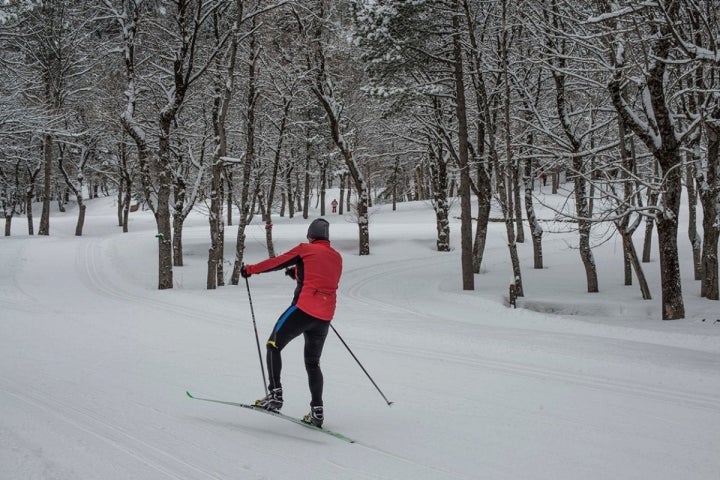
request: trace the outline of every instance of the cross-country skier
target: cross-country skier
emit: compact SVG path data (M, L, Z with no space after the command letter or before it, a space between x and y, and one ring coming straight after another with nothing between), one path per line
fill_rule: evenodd
M282 366L281 351L292 340L302 333L305 340L304 357L311 397L311 410L302 421L321 427L324 417L322 394L323 390L323 377L320 365L320 359L323 347L336 306L336 294L342 270L342 259L340 254L331 247L329 239L329 222L319 217L310 223L307 233L308 243L301 243L282 255L254 264L243 265L241 273L245 279L254 274L285 269L285 274L296 280L297 284L291 306L279 317L267 342L267 355L266 359L269 376L268 394L255 402L256 406L273 411L279 411L283 404L283 393L280 379Z

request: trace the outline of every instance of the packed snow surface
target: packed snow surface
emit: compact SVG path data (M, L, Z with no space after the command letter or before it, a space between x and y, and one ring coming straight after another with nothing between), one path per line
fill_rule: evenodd
M669 322L660 320L659 261L643 264L654 298L643 302L638 286L623 286L621 243L611 237L594 248L601 293L588 294L575 233L565 224L544 223L544 269L533 269L531 242L519 244L525 294L512 309L506 296L512 275L503 223L491 223L483 265L472 292L461 289L458 206L452 208L452 253L436 252L433 208L425 202L375 206L370 219L371 255L358 256L358 227L349 215L328 214L332 241L345 259L334 326L393 405L389 406L332 331L323 353L326 427L358 440L353 445L294 424L246 410L188 399L185 390L222 400L250 402L265 394L246 284L205 289L209 237L207 217L192 213L183 232L185 266L174 269L174 289L157 291L157 239L151 212L132 212L129 233L120 232L113 198L90 199L83 237L74 237L76 209L52 213L50 236L28 236L24 218L14 219L12 236L0 238L0 480L257 479L571 480L584 479L720 480L720 303L699 298L699 283L694 280L685 226L679 228L687 318ZM292 297L294 283L280 271L251 277L249 283L261 346ZM301 338L283 350L284 413L299 417L308 411L309 396L302 358ZM309 219L274 217L275 250L284 251L304 240L307 224L320 213L315 210ZM254 263L267 257L263 223L249 225L245 263ZM237 226L227 226L226 277L231 272ZM540 218L553 219L552 212L539 210Z

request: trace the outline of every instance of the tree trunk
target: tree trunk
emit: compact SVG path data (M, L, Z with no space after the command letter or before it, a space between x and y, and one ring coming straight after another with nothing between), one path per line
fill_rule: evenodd
M26 213L28 229L28 235L33 237L34 233L34 227L32 205L32 200L33 194L29 194L25 199L26 203Z
M278 130L278 138L274 154L274 158L273 167L266 208L264 217L265 219L266 243L269 257L276 257L274 249L272 230L273 226L272 219L272 205L273 205L282 155L282 150L290 108L292 101L290 98L283 98L283 115Z
M89 153L84 147L82 151L77 174L77 185L72 181L65 167L65 154L66 148L61 147L58 159L58 168L62 175L67 186L66 189L70 190L76 198L78 207L78 219L76 224L75 235L78 236L82 236L83 226L84 226L86 206L84 205L83 196L83 166L88 158Z
M681 164L679 146L675 143L675 132L669 117L658 116L662 121L658 123L661 131L665 131L663 138L666 147L656 153L666 179L662 197L662 203L665 209L664 214L658 218L657 226L662 290L662 302L663 320L669 320L680 319L685 317L680 268L678 253L678 219L681 199L682 181L681 169L677 168ZM653 95L658 95L653 90L660 88L652 83L663 83L663 77L657 78L651 76L654 82L649 81Z
M75 231L75 236L82 236L84 225L86 210L86 206L81 199L78 199L78 218Z
M393 171L391 179L391 191L392 211L397 211L397 194L399 178L400 166L400 161L399 157L395 157L395 162L393 167Z
M303 219L309 219L309 211L311 183L310 173L311 153L312 144L308 141L306 141L305 148L305 155L304 184L302 208ZM308 138L308 133L306 130L306 138Z
M187 197L187 189L184 180L177 176L173 185L173 197L174 205L172 210L173 242L173 266L180 267L184 265L182 242L182 232L185 219L187 214L185 211L185 204ZM202 175L201 171L198 175Z
M224 134L222 134L222 140L215 146L216 152L213 156L213 164L211 168L211 178L210 207L208 220L210 228L210 247L208 250L208 268L206 280L206 289L214 289L224 284L223 266L224 252L224 227L222 215L223 201L222 155L219 153L224 151ZM224 128L219 129L224 132ZM217 132L216 133L216 139L218 139Z
M589 210L588 201L586 194L586 181L581 170L582 168L582 160L578 159L573 161L575 165L576 172L574 181L575 185L575 193L576 207L578 218L579 240L579 250L586 274L587 288L588 293L597 293L599 290L596 266L590 244L592 222L589 220L591 213Z
M707 123L707 131L708 143L706 169L703 173L705 177L700 193L700 197L703 208L703 232L702 267L701 296L711 300L720 300L720 292L718 276L718 239L720 235L720 126L717 117L720 112L716 111L713 116L715 121Z
M429 149L429 162L433 200L433 207L435 212L436 220L437 239L436 242L437 250L443 252L450 252L450 247L449 205L447 198L447 190L448 184L446 160L443 157L443 152L442 145L439 145L437 151L430 144Z
M415 176L415 184L414 182L415 191L414 200L418 201L425 200L424 189L424 182L423 169L421 165L417 165L414 170Z
M535 269L544 269L543 261L542 238L544 232L542 226L537 218L534 208L532 191L534 178L531 173L532 169L532 160L528 159L526 163L525 188L525 209L530 229L533 248L533 265Z
M118 226L122 227L123 225L124 196L124 181L121 175L118 183L117 198L117 212Z
M128 224L130 208L132 200L132 183L127 180L125 181L126 187L124 194L122 217L121 222L123 233L127 233L129 230L129 226Z
M654 215L648 215L645 222L645 228L643 246L642 263L648 263L651 261L652 239L652 235L654 228L655 224Z
M515 297L524 297L524 290L518 253L513 218L515 210L514 205L514 195L512 187L513 177L512 171L514 167L510 113L510 100L511 94L509 72L509 55L508 51L509 33L507 18L507 0L502 0L502 33L499 39L500 45L500 60L502 68L503 86L503 116L504 130L503 135L506 159L506 163L501 167L499 161L495 170L497 174L496 180L498 197L499 196L505 224L509 250L513 273L513 280L512 285Z
M43 138L44 168L43 199L42 209L38 235L49 235L49 230L50 226L49 222L52 185L52 165L54 161L53 142L52 136L46 134Z
M183 218L178 211L173 217L173 234L172 238L173 252L173 266L180 267L184 266L182 242Z
M292 168L289 168L286 174L286 182L288 205L288 213L290 219L294 218L295 210L295 190L293 187Z
M37 177L42 169L42 164L38 164L34 171L28 170L28 177L29 175L28 185L25 191L24 201L25 205L25 212L27 220L28 230L28 235L34 235L33 212L32 206L33 198L35 194L36 182Z
M535 269L544 269L543 261L542 238L544 232L541 224L537 218L534 208L533 195L535 176L533 170L533 159L529 154L534 145L534 133L532 129L528 130L526 141L528 147L526 152L527 158L525 162L523 175L524 181L525 193L524 197L525 203L525 209L531 234L533 249L533 265ZM525 113L527 120L531 121L533 108L527 100L525 102ZM539 98L541 89L540 85L541 79L538 74L536 105L539 103Z
M344 209L345 197L346 191L345 193L345 188L347 181L347 175L348 174L344 173L340 175L340 187L338 209L338 214L343 216Z
M466 111L466 104L463 65L463 53L460 38L460 18L461 6L459 0L455 0L454 7L456 14L452 16L453 42L453 57L455 96L456 104L458 154L459 159L460 181L459 193L461 206L461 262L463 290L474 290L472 219L471 194L469 164L468 129Z
M320 207L320 213L323 218L326 214L326 199L327 177L327 161L319 161L320 171L319 199Z
M668 207L671 218L664 216L657 223L662 292L662 319L667 320L681 319L685 316L678 254L677 233L678 229L677 216L679 208L681 183L679 178L669 178L680 176L669 172L664 204Z
M257 44L255 35L250 35L249 39L246 114L246 151L245 162L243 167L242 188L240 203L241 212L237 235L235 260L231 280L231 285L238 285L243 262L246 236L245 229L253 217L252 200L250 193L251 188L250 183L252 170L255 160L255 146L256 110L258 97L256 80ZM253 29L255 26L255 20L253 20Z
M225 197L227 214L226 225L231 227L233 224L232 218L233 206L233 190L232 173L228 168L223 170L225 181L225 189L226 195Z
M693 148L692 144L700 140L695 140L691 142L690 151L686 155L686 187L688 199L688 208L689 212L688 223L688 234L693 254L694 280L702 280L702 273L703 269L702 264L702 242L697 231L697 203L698 195L695 186L695 171L697 163L699 163L699 152L697 148Z
M158 248L158 289L162 290L173 288L173 259L171 218L169 206L169 198L171 189L169 176L166 170L162 171L159 176L159 187L157 191L157 204L155 214L155 219L157 228Z
M705 232L703 238L702 264L703 270L703 276L701 286L701 296L710 300L720 300L720 292L718 276L718 243L719 233L717 227L710 226Z
M515 215L516 243L525 243L523 219L523 203L521 200L521 185L525 186L525 180L520 174L520 169L517 161L513 163L512 170L512 189L514 197ZM532 177L530 180L530 184L532 184Z
M623 248L628 258L630 265L632 265L638 279L638 283L641 291L642 299L647 300L652 299L649 287L640 262L632 239L632 235L624 232L620 232L623 242ZM630 285L627 282L626 285Z
M473 247L473 272L477 274L480 273L486 243L488 227L490 217L492 194L492 187L490 183L490 178L482 164L478 164L478 171L477 213L476 232Z
M473 273L480 274L485 249L492 199L492 176L489 166L485 158L486 131L495 131L494 126L491 122L492 116L488 114L489 109L488 104L487 92L483 73L484 69L479 65L483 63L475 34L476 29L474 15L470 10L469 2L464 1L463 6L472 53L469 57L470 65L470 73L475 91L476 113L476 136L475 147L471 149L472 144L468 143L469 151L473 156L473 161L476 166L476 181L475 192L477 199L477 222L472 254L473 260ZM488 140L494 143L493 139Z

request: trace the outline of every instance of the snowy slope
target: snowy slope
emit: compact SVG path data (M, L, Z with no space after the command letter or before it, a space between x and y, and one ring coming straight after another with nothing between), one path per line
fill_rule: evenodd
M129 234L118 229L112 198L90 201L84 237L74 237L75 211L53 214L50 237L28 237L17 218L11 236L0 241L0 479L389 479L720 479L720 320L720 304L698 298L699 285L684 271L688 319L664 323L660 319L657 261L645 266L656 299L643 303L637 287L623 287L619 243L611 241L595 249L602 293L587 295L573 233L545 236L545 270L531 270L531 245L521 245L526 296L515 310L507 307L505 297L511 273L501 224L491 224L484 268L472 293L461 290L459 248L447 254L434 251L433 213L425 203L400 204L397 212L378 206L371 217L371 256L357 256L357 227L345 218L330 214L332 244L343 253L345 265L335 326L394 405L389 407L332 332L324 350L326 426L359 440L352 445L283 421L236 408L189 400L185 389L224 400L251 401L264 393L245 284L208 291L204 288L208 237L207 218L191 215L184 233L186 267L174 269L176 289L157 291L155 221L148 212L133 212ZM294 284L279 272L249 278L262 343L291 297ZM284 352L285 414L300 416L309 409L301 341L295 341ZM303 240L308 220L275 218L276 250L283 251ZM265 259L263 226L250 226L246 262ZM236 227L227 227L226 259L232 262ZM459 224L453 223L453 244L458 245Z

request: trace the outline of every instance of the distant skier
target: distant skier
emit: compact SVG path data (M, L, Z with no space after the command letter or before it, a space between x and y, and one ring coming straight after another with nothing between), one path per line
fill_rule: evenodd
M326 337L335 312L337 290L342 271L342 256L329 245L329 223L321 217L310 223L307 233L308 243L301 243L285 253L258 263L245 265L241 269L241 274L245 279L255 274L286 269L285 274L295 280L297 284L291 306L279 317L267 342L267 365L269 377L268 394L262 399L256 401L254 405L268 410L279 411L283 404L283 392L280 378L282 365L281 351L291 341L302 333L305 339L304 358L311 398L311 410L302 420L320 427L324 421L323 399L323 377L319 362Z

